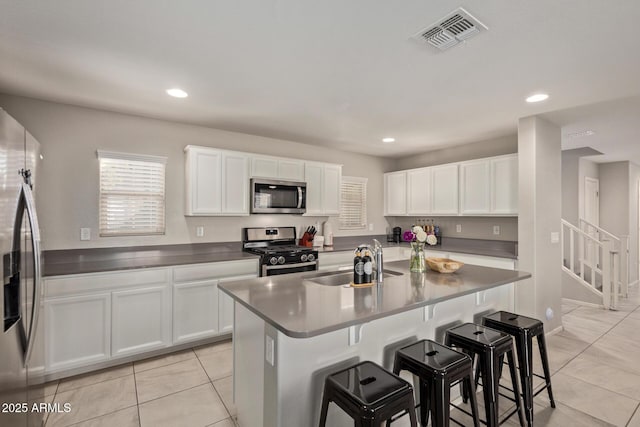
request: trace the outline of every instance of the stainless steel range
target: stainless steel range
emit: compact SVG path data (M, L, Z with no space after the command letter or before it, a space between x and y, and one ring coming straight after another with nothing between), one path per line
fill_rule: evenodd
M243 250L256 254L261 256L260 267L260 276L267 276L318 270L318 252L312 248L296 245L296 232L295 227L266 227L264 228L243 228Z

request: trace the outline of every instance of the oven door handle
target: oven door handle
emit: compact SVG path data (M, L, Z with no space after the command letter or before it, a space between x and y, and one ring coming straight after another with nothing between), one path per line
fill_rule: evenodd
M300 209L302 206L303 196L302 187L300 186L297 187L298 196L297 209Z
M275 265L269 266L264 266L265 270L274 270L290 268L304 267L309 266L316 265L318 261L316 259L316 261L300 263L292 264Z

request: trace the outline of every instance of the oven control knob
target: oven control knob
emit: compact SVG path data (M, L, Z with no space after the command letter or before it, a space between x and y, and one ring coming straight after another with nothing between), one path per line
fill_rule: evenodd
M278 263L278 259L275 257L271 257L269 261L271 265L274 265Z
M309 254L307 258L307 260L311 262L315 260L315 256L313 254Z
M300 258L302 262L306 262L308 258L306 254L302 254Z
M284 264L286 260L285 260L284 256L280 256L279 258L278 256L277 262L280 264Z

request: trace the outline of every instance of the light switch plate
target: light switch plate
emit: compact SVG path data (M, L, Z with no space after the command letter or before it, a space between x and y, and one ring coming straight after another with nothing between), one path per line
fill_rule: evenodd
M196 229L196 237L204 237L204 227L202 226L197 226Z
M89 228L81 228L80 231L80 240L82 241L86 241L91 240L91 229Z
M560 237L559 232L551 232L551 242L552 244L559 243L560 239Z
M272 366L274 366L275 361L275 357L274 340L271 336L267 335L265 337L265 360Z
M369 231L373 231L374 229L374 225L375 224L371 223L369 225Z

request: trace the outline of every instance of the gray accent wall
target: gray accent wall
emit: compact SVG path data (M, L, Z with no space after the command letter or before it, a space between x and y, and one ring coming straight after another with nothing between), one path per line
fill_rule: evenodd
M27 128L41 144L44 160L42 169L38 175L37 194L44 245L46 250L59 249L239 241L241 226L279 226L292 225L299 228L325 221L327 217L304 217L297 215L253 215L246 217L184 217L184 147L190 144L324 162L343 164L343 175L364 177L368 178L368 222L374 226L373 230L344 231L339 229L336 219L331 219L335 236L385 234L387 222L383 215L383 172L389 169L392 160L313 146L299 143L219 130L205 127L50 102L22 97L0 94L0 105ZM161 236L116 237L98 237L98 170L97 149L164 156L168 157L166 173L166 234ZM80 227L90 227L92 233L90 241L80 241ZM195 237L196 226L204 226L206 235L202 238Z

